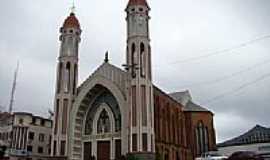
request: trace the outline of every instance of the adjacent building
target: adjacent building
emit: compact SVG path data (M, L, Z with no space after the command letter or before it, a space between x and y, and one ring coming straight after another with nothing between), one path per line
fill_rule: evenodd
M51 142L52 124L52 120L37 116L30 113L16 112L11 114L7 113L0 113L0 146L7 146L8 156L12 159L17 159L26 158L35 160L36 159L41 159L45 156L49 156L51 151Z
M215 151L216 149L216 140L214 124L214 118L213 120L214 115L213 112L212 112L204 107L197 104L193 101L191 95L189 91L185 91L183 92L179 92L171 93L170 96L172 97L184 106L183 111L184 111L185 119L185 128L187 136L186 135L186 140L189 148L191 152L192 158L199 157L204 153L211 151Z
M256 154L261 154L270 159L270 128L268 128L258 125L257 125L251 129L243 134L230 140L226 141L222 143L218 144L218 151L219 153L224 155L228 155L228 156L237 151L250 151L258 153Z

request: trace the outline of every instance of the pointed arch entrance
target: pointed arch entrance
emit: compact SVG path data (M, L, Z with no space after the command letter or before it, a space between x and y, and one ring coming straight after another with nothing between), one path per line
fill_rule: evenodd
M106 160L115 159L122 155L126 153L127 147L125 146L127 143L126 133L123 128L127 125L124 114L126 114L125 108L126 102L124 96L121 92L116 85L114 85L111 81L104 79L100 79L100 77L95 77L95 79L89 80L89 83L85 85L80 92L74 103L70 117L70 124L69 122L70 129L69 154L72 159L76 159L89 160L93 156L98 160Z

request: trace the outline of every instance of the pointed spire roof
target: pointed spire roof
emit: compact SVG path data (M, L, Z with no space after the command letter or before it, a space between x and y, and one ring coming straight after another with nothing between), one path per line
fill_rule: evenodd
M80 29L80 25L79 21L75 15L74 11L73 13L72 11L69 16L65 19L63 26L63 28L76 28Z
M138 5L142 5L148 7L147 1L145 0L129 0L128 5L129 6Z

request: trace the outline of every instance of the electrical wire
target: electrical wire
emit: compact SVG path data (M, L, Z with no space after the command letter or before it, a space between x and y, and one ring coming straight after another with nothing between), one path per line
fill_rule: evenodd
M237 77L237 76L241 75L247 72L251 71L257 68L270 63L270 59L264 61L259 63L257 63L256 64L246 68L246 69L241 70L237 72L235 72L229 75L226 75L213 80L205 81L205 82L198 82L199 83L187 84L187 85L184 85L185 87L181 87L181 88L187 88L187 87L191 87L192 89L193 87L203 86L203 85L212 85L212 84L215 84L233 78L233 77ZM180 88L180 87L177 87L177 88Z
M254 80L241 85L241 86L238 87L232 90L228 91L224 93L214 97L215 98L210 99L203 103L203 105L206 105L214 102L224 98L228 95L229 95L229 96L239 92L240 91L244 89L261 81L270 77L270 73L266 74L265 74Z
M167 65L173 65L181 63L186 63L199 60L208 58L214 56L226 53L231 52L235 50L243 48L248 46L249 45L250 45L263 40L268 39L270 38L270 35L266 35L262 36L258 38L253 39L239 44L228 48L223 49L208 53L209 54L193 57L182 60L179 60L168 63ZM159 66L155 66L157 67L153 67L156 68L160 68Z

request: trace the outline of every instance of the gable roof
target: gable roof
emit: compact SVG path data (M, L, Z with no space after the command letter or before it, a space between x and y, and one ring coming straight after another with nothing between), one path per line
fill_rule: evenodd
M180 103L184 106L184 111L191 112L209 112L213 113L212 112L205 108L193 102L192 99L190 92L188 90L181 92L176 92L168 94L174 99Z
M185 106L191 99L192 101L192 98L190 92L188 90L181 92L176 92L168 94L174 99L180 103Z
M175 103L180 104L178 105L184 106L184 105L180 103L168 94L164 91L153 84L154 91L155 90L159 92L165 96L165 97L169 99Z
M190 101L185 105L184 110L184 111L188 111L199 112L212 112L207 109L199 105L194 103L195 102Z
M243 134L239 136L224 142L217 145L219 147L225 147L230 146L241 145L257 143L266 143L270 142L270 128L268 128L258 125L257 125L251 129Z
M127 72L123 70L118 67L106 62L104 62L80 85L79 85L78 89L78 93L80 92L83 87L87 85L89 80L96 76L101 76L105 78L110 80L117 85L122 92L125 92L126 88L126 80L128 77L128 76Z

